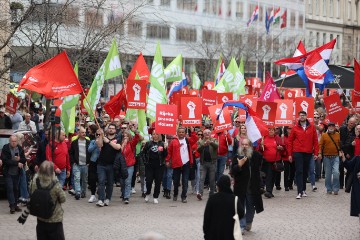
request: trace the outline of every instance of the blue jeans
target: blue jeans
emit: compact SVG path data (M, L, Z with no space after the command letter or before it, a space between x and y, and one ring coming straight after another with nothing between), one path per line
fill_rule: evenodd
M98 183L98 190L99 200L103 201L107 199L111 200L113 189L114 178L114 174L113 165L97 165ZM106 184L106 190L105 189L105 182ZM105 197L105 192L106 192L106 196Z
M309 170L308 172L309 180L312 186L315 186L315 161L317 160L314 160L313 156L312 156L309 162Z
M323 162L324 160L325 172L325 186L327 190L327 192L333 192L331 191L338 192L340 187L339 174L340 176L339 167L339 157L331 158L324 157Z
M5 176L6 188L7 198L9 203L9 207L14 206L17 204L18 196L19 175L10 175L6 174Z
M132 178L134 171L134 166L129 166L131 167L127 167L128 175L128 176L125 180L121 179L120 179L122 194L124 197L124 199L129 199L131 195L131 184Z
M187 195L188 185L189 176L190 168L190 164L188 161L186 164L181 167L173 169L173 174L174 192L174 196L178 196L178 190L180 182L180 174L182 178L182 190L181 197L182 199L186 199Z
M297 186L298 194L304 192L302 191L306 191L306 184L308 172L309 165L309 161L310 161L312 157L312 153L296 152L293 153L296 169L296 182Z
M197 168L195 178L195 189L196 193L198 193L200 189L199 188L200 184L199 186L200 182L200 158L197 158L196 161L196 166Z
M62 188L64 186L66 178L66 169L62 169L64 170L61 170L60 174L57 174L57 177Z
M22 167L19 172L19 183L20 197L27 199L29 198L28 185L28 183L26 173L24 169Z
M87 184L88 174L88 167L85 165L81 165L73 164L72 172L73 174L74 180L74 184L73 186L77 194L84 194L86 195Z
M255 206L254 204L252 195L248 194L247 193L245 200L245 204L243 201L243 205L244 207L245 213L244 217L240 219L240 223L241 229L244 229L247 224L251 224L253 221L255 213ZM238 200L240 200L239 198Z
M164 190L167 190L171 191L172 185L172 179L173 173L173 169L169 167L165 167L165 170L164 171L162 183Z
M218 156L217 161L216 179L216 183L221 176L222 176L225 169L227 158L227 156Z

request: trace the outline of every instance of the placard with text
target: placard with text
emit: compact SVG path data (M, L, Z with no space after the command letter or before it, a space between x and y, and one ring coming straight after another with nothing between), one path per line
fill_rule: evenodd
M161 134L166 134L175 135L176 133L177 121L178 115L177 110L177 106L175 105L161 104L157 104L156 107L156 114L155 129L156 133Z
M146 109L146 94L147 82L144 80L127 80L127 85L126 89L127 97L127 108L136 109Z
M182 125L185 126L201 126L202 122L202 99L199 97L182 97L181 100L181 115Z

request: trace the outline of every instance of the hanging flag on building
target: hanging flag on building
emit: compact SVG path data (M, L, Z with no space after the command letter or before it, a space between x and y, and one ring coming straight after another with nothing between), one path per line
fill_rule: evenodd
M281 17L281 21L282 19L281 23L280 28L286 28L287 24L287 10L285 10Z
M259 13L259 9L258 5L257 5L254 10L250 18L247 23L248 28L250 24L258 19Z
M270 26L271 22L270 24L270 19L268 14L266 10L265 23L265 27L267 34L268 34L270 30Z
M105 80L106 80L122 75L121 63L120 60L116 40L114 39L110 48L107 56L105 60L98 71L93 81L89 91L86 97L83 101L83 103L88 112L91 119L94 119L94 111L98 102L100 98L101 91L103 87Z
M150 78L150 88L149 95L147 101L147 116L151 121L155 121L156 115L156 105L157 103L164 104L167 102L166 91L166 85L164 72L163 65L163 61L160 46L158 42L151 71Z
M280 23L280 17L281 19L280 12L280 7L274 11L273 24L277 24Z

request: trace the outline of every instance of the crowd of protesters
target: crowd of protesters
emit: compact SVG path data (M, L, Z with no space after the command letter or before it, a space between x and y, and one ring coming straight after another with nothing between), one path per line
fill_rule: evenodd
M216 185L228 166L233 181L233 192L238 198L244 211L240 224L243 233L251 230L255 213L264 211L262 194L265 198L274 198L277 191L284 189L287 193L297 187L296 199L306 198L310 191L317 192L316 184L321 178L325 179L326 194L339 195L342 188L349 192L352 186L351 216L360 216L359 160L356 156L360 155L360 119L357 115L349 116L341 127L327 120L325 110L320 107L314 112L314 121L310 122L305 111L299 111L293 126L279 127L269 127L269 133L253 144L248 138L246 126L240 119L235 108L233 115L233 128L220 132L215 132L211 120L205 118L201 126L185 128L179 124L176 135L166 135L157 133L153 123L148 129L148 135L140 134L136 120L129 121L124 115L115 116L112 120L99 105L97 121L91 121L89 117L76 118L75 133L68 136L61 130L51 131L44 122L44 110L42 106L31 108L30 113L18 111L15 115L8 116L0 107L0 129L28 130L37 137L37 152L35 161L26 161L32 149L22 149L22 135L11 135L8 144L3 147L0 163L4 168L10 212L22 211L17 203L26 203L29 198L28 184L30 180L25 171L27 165L32 165L31 170L35 173L43 161L53 161L55 174L63 190L67 190L78 200L88 197L88 203L95 203L100 207L109 206L113 197L114 186L121 187L120 196L125 204L129 204L132 195L136 193L135 184L140 184L141 194L145 202L160 203L159 196L162 189L164 198L187 203L189 193L195 193L197 200L201 201L205 193L209 192L210 197L217 193ZM307 183L312 187L307 192Z

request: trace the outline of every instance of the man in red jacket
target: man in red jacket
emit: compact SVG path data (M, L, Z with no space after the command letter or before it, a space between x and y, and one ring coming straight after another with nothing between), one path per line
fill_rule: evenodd
M168 154L166 158L166 167L171 167L173 170L173 177L174 191L173 200L177 202L178 191L180 180L180 175L182 175L182 189L181 198L183 203L187 203L187 193L190 167L193 163L193 159L191 147L193 142L190 143L188 138L185 137L186 133L184 126L177 129L177 136L170 143L168 147Z
M68 148L67 143L63 140L65 140L65 132L63 131L56 131L55 137L54 150L54 160L52 157L52 142L48 142L50 143L46 146L46 159L53 162L55 171L56 174L60 184L62 188L63 187L66 179L70 176L70 160L68 152Z
M313 159L317 161L318 151L319 151L318 140L315 126L307 120L307 113L304 111L300 111L298 115L299 115L299 119L298 124L295 125L292 130L288 140L288 146L289 160L291 163L294 157L296 169L296 179L298 194L296 198L300 199L307 196L306 191L306 182L308 173L309 161L314 153Z
M216 183L221 176L222 176L225 169L228 153L228 146L232 144L232 140L231 136L228 132L226 129L224 132L217 133L214 137L218 142L218 154L216 172Z

